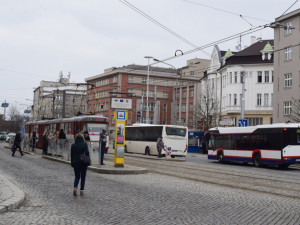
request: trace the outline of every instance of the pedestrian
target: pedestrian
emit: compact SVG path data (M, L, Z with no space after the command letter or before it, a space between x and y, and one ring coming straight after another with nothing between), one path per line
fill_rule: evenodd
M102 131L100 134L100 139L99 144L101 153L100 156L101 154L100 161L100 165L106 165L103 163L105 150L106 149L107 139L106 129L104 127Z
M164 147L164 144L162 138L163 140L163 137L159 137L157 140L157 145L158 157L161 158L162 157L161 152Z
M33 152L36 146L36 142L37 136L36 135L36 131L33 131L32 140L32 150Z
M14 152L13 150L12 155L13 157L17 149L19 149L21 156L22 156L24 155L21 149L20 143L21 145L21 135L19 131L18 131L15 137L13 145L14 145Z
M63 130L64 129L61 129L58 136L58 139L66 139L66 135Z
M48 154L48 145L49 141L48 132L45 131L43 137L42 136L43 146L43 154L46 155Z
M73 195L77 197L77 189L79 182L79 180L81 180L80 189L80 196L83 196L84 194L85 181L86 177L87 165L80 163L80 155L83 154L90 156L89 155L88 145L86 144L84 140L84 136L81 134L77 134L75 138L75 142L71 147L71 165L74 169L75 178L74 182L74 186Z
M84 131L84 135L85 141L90 141L90 139L88 131Z

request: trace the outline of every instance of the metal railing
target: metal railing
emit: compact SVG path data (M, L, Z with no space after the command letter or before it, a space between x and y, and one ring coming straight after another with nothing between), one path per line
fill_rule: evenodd
M55 157L60 158L64 160L71 161L71 147L72 143L66 139L58 139L52 138L54 139L49 139L48 146L48 155ZM91 164L100 164L100 155L99 142L96 142L86 141L88 147L91 160ZM21 148L28 151L32 151L32 150L36 153L36 141L34 146L33 147L33 142L31 138L27 137L23 137L22 140L21 144Z

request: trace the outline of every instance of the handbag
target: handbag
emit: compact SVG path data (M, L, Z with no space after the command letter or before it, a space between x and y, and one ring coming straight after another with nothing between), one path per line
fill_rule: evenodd
M85 154L85 153L81 154L80 153L79 159L81 164L88 166L92 165L91 164L91 161L90 156Z
M12 145L11 150L13 153L15 151L15 147L16 146Z

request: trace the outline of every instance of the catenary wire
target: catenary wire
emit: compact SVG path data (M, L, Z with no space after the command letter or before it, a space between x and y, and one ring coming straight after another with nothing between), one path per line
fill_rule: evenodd
M136 7L127 1L125 0L118 0L125 5L138 13L144 17L160 27L168 32L177 38L183 41L189 45L194 48L198 47L197 46L186 39L184 38L180 35L162 24L156 20L152 17L147 14ZM203 53L207 55L211 55L210 54L202 50Z

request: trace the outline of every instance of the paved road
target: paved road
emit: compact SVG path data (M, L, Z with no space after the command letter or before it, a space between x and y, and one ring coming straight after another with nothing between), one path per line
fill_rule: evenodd
M140 175L106 175L88 172L85 197L72 197L73 172L71 166L43 159L39 156L27 155L22 157L17 154L12 158L9 149L4 149L0 144L0 173L11 180L26 193L26 201L20 208L0 215L0 224L137 224L300 224L300 200L296 198L290 198L262 193L212 185L200 182L152 173Z

